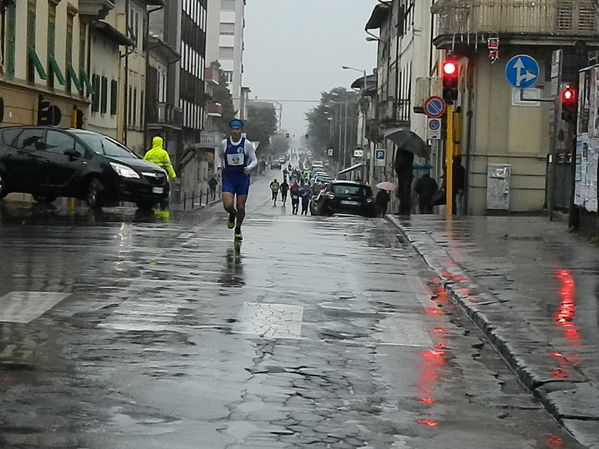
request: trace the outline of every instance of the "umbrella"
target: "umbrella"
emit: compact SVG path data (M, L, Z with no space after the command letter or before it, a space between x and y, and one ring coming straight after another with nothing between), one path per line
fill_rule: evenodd
M376 185L377 188L388 191L394 191L398 188L397 187L394 183L390 182L381 182Z
M415 133L409 130L401 128L395 128L385 131L384 137L390 140L398 146L398 148L408 151L418 156L424 157L428 157L428 150L424 141Z

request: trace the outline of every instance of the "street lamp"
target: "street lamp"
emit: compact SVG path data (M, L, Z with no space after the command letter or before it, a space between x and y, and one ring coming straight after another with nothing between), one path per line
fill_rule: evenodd
M345 104L344 128L343 135L343 153L341 161L342 169L346 167L347 143L348 112L348 96L346 91L344 96L344 100L343 102L332 100L330 101L340 105L339 110L339 148L341 151L341 117L342 105ZM330 96L337 97L341 97L340 93L333 92Z

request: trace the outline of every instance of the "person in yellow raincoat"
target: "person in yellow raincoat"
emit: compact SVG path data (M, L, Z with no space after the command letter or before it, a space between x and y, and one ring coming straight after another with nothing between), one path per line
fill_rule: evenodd
M151 162L167 171L170 178L174 179L177 177L174 169L170 160L168 152L164 149L163 140L160 136L155 136L152 141L152 148L146 152L144 156L144 160Z
M177 176L170 159L168 152L164 148L164 140L159 136L155 136L152 141L152 148L145 153L144 160L148 161L164 169L168 174L171 179L175 179ZM168 198L161 202L161 207L164 211L168 206Z

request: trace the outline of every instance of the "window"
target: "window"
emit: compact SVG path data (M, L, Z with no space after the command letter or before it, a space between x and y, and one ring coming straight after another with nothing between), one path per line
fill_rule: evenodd
M35 49L35 40L36 18L36 4L34 0L29 0L28 4L27 19L27 47ZM31 83L35 82L35 69L30 57L27 53L25 56L27 61L27 81Z
M69 64L72 64L73 35L73 24L74 18L72 14L68 13L67 19L66 42L66 63L68 68ZM71 88L72 84L70 76L67 76L67 92L71 93Z
M54 75L52 67L50 65L50 56L53 56L55 51L56 22L56 4L50 1L48 5L48 15L47 38L47 70L49 75L47 81L48 87L53 88L54 86Z
M13 141L12 146L22 150L29 151L34 151L43 148L44 129L35 128L29 128L23 130Z
M138 157L125 147L110 138L96 134L85 132L80 132L75 134L97 154L103 154L109 156L124 158L136 158Z
M108 92L108 81L106 77L102 75L101 80L101 93L100 110L101 114L105 114L107 112Z
M220 47L219 50L219 59L229 60L233 60L234 58L234 48L232 47Z
M15 5L14 3L7 6L6 13L6 31L7 29L6 59L7 75L9 79L13 79L15 71L15 61L16 17Z
M118 81L116 80L112 80L111 83L111 93L110 110L110 114L114 116L117 112L118 87Z
M99 111L100 99L100 76L94 74L92 77L92 89L93 87L92 100L91 111L93 112L97 112Z
M65 133L57 131L49 130L46 136L45 150L53 153L60 154L64 155L66 151L74 149L75 139L71 136Z
M232 83L233 81L233 72L231 71L223 71L224 76L227 83Z
M221 11L235 11L235 0L221 0Z
M144 124L144 92L145 91L141 90L140 95L140 118L139 123L140 121L140 128L143 128Z
M132 124L134 127L137 122L137 88L134 88L133 91L133 100L132 98L133 106L133 119L131 124Z
M234 35L235 33L235 24L233 23L220 23L220 34L223 35Z

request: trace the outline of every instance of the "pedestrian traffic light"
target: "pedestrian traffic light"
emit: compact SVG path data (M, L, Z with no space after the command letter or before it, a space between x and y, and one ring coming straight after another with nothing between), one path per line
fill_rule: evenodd
M443 60L441 67L441 73L443 85L443 98L450 104L458 98L459 66L457 60L451 58Z
M560 93L560 97L562 108L562 119L567 122L573 123L576 121L577 103L577 91L575 87L569 84L563 87Z

